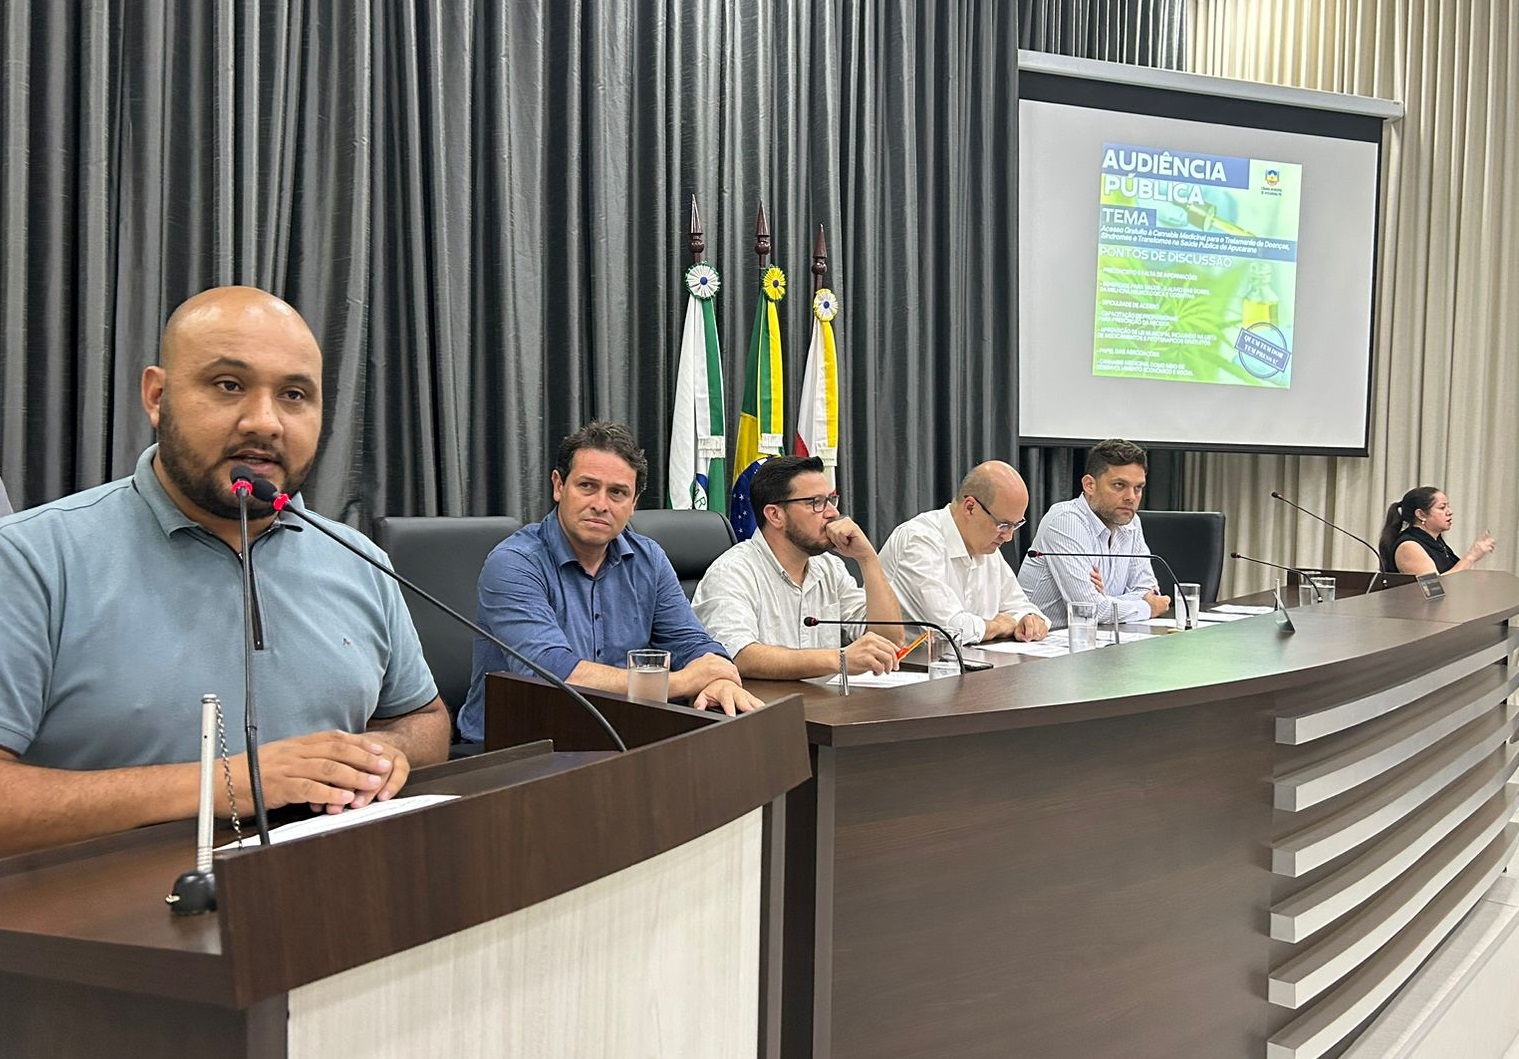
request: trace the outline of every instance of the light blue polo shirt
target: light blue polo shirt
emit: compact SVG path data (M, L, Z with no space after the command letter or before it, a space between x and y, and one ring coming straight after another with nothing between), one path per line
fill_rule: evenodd
M243 750L244 662L240 563L234 550L186 517L166 494L152 467L155 445L140 457L134 475L20 513L0 522L0 744L31 765L80 770L197 761L201 695L216 692L225 708L228 749L233 755ZM261 744L331 728L361 733L369 719L399 716L427 705L438 695L409 614L396 585L336 543L284 514L250 546L265 642L253 662ZM324 520L337 534L384 562L384 553L355 530Z

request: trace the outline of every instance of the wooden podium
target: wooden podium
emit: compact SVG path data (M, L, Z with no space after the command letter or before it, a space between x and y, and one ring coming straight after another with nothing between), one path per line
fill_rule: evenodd
M544 740L416 771L404 794L459 794L456 800L312 838L216 855L219 911L199 917L173 918L162 900L179 873L194 865L194 824L185 821L0 860L0 1053L55 1057L216 1056L285 1059L325 1056L675 1056L752 1058L760 1044L765 877L764 808L810 775L800 698L729 721L677 707L629 710L610 697L591 695L623 733L630 752L566 749ZM525 681L524 704L544 711L560 694Z

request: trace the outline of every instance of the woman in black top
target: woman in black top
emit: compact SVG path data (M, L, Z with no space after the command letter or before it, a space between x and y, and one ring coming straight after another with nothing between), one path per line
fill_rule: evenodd
M1444 540L1443 535L1452 525L1453 512L1445 494L1432 486L1423 486L1411 490L1389 508L1379 541L1379 550L1384 570L1412 574L1436 573L1443 574L1471 568L1493 551L1495 543L1491 532L1484 531L1462 558Z

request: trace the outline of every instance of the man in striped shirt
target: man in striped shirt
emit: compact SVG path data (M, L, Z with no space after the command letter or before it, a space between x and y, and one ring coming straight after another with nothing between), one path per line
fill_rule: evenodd
M1109 438L1089 450L1080 496L1053 505L1042 518L1029 551L1055 553L1026 558L1017 577L1031 603L1049 617L1052 628L1065 627L1067 603L1078 600L1097 603L1097 622L1146 622L1167 611L1171 598L1159 593L1137 511L1146 482L1147 458L1144 448L1127 441Z

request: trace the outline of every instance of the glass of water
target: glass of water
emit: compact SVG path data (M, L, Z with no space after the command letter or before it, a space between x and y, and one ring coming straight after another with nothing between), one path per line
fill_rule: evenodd
M1174 588L1175 595L1173 605L1175 628L1180 629L1196 628L1200 606L1200 583L1177 583Z
M960 667L955 651L954 643L949 639L930 630L928 634L928 675L930 680L948 677L960 676Z
M1311 576L1305 581L1300 581L1299 588L1299 606L1307 606L1319 602L1331 602L1335 601L1336 579L1331 576Z
M1095 649L1097 645L1096 602L1075 601L1068 604L1067 610L1068 622L1067 630L1069 651L1073 653Z
M628 697L660 702L668 702L670 655L668 651L647 649L630 651L627 656Z

